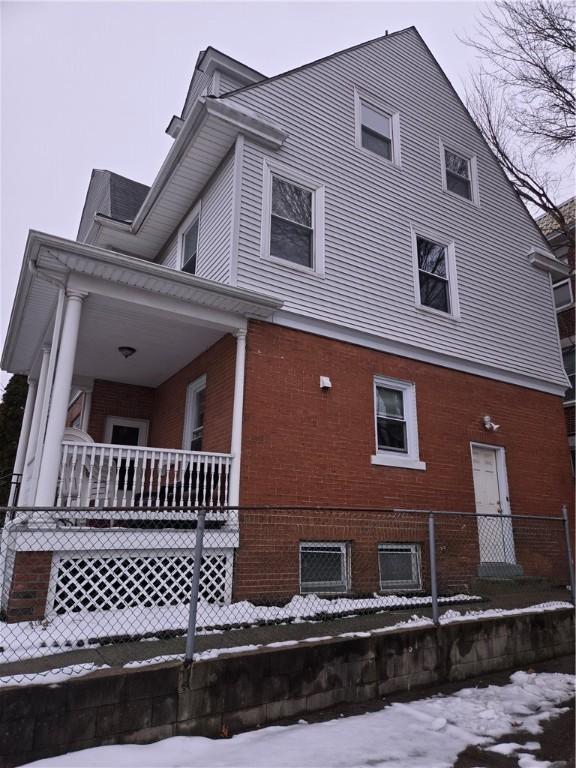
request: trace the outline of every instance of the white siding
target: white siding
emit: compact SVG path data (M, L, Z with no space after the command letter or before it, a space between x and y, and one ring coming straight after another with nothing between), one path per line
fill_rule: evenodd
M326 185L325 277L311 276L260 259L263 161L265 150L247 142L245 148L238 264L238 287L252 288L285 299L287 310L393 340L553 382L564 383L548 275L533 269L526 256L531 246L543 243L532 220L505 179L467 114L413 29L231 96L231 100L271 118L290 133L284 148L273 154L276 159ZM416 310L410 234L411 223L455 240L461 321ZM355 146L354 86L371 93L401 113L401 169ZM439 139L477 154L481 207L442 191Z
M226 158L221 165L203 194L202 200L197 274L201 277L224 283L230 283L230 264L232 213L232 199L234 156L233 150Z
M201 211L197 268L198 276L220 282L230 283L231 262L232 214L232 199L234 160L234 151L231 151L220 166L198 200L201 200ZM174 233L157 258L158 262L170 268L179 269L178 233ZM190 211L198 201L191 201Z

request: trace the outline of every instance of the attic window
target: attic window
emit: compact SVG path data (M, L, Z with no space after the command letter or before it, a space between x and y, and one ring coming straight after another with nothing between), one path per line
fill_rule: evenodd
M392 122L390 117L361 102L361 141L362 147L383 157L388 160L392 160Z
M476 157L461 150L456 151L444 145L441 140L440 145L443 190L479 205Z

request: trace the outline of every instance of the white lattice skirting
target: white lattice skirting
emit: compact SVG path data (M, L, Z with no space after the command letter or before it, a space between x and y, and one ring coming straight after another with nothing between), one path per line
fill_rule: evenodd
M47 615L132 608L148 608L187 605L190 599L190 587L192 579L193 557L190 550L150 550L137 552L126 550L92 552L54 552L47 605ZM200 597L207 601L222 604L231 602L233 570L233 549L206 549L203 558L200 586Z

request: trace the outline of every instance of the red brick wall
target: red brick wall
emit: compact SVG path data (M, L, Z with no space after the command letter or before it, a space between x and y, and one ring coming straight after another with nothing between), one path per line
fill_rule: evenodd
M148 387L138 386L102 380L95 380L94 384L88 432L95 442L105 442L105 433L106 417L110 416L148 420L152 420L154 396L154 389Z
M570 503L573 493L562 402L559 397L260 322L252 322L248 333L241 483L241 505L303 505L433 509L475 512L475 503L470 448L471 441L505 447L512 513L559 515L562 503ZM425 471L371 465L370 458L375 452L373 381L376 374L415 382L421 459L428 464ZM262 525L256 517L245 516L241 528L241 545L236 558L235 597L252 595L257 580L262 585L266 558L274 560L276 572L292 568L292 583L297 581L299 539L351 540L349 526L334 524L329 532L319 533L312 519L282 526L283 543L274 524ZM468 563L462 564L462 572L472 573L470 557L478 562L476 535L461 540ZM369 546L362 531L364 557L375 560L375 543L386 539L377 529ZM502 427L498 433L487 433L481 423L487 413ZM318 385L321 374L331 377L332 390L322 391Z
M49 583L52 559L52 552L38 551L18 551L15 556L14 567L8 603L6 607L7 622L29 621L44 618Z
M152 424L149 440L151 446L166 448L182 448L182 443L187 385L201 376L206 374L206 394L203 451L230 452L230 447L233 401L236 340L228 334L182 369L168 379L155 390Z

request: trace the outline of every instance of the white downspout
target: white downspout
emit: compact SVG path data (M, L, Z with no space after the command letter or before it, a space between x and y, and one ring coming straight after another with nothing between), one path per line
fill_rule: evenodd
M246 339L247 333L246 329L239 329L235 332L236 340L236 349L234 395L233 407L231 441L231 448L232 460L229 481L228 505L232 507L239 507L240 476L242 436L245 369Z

